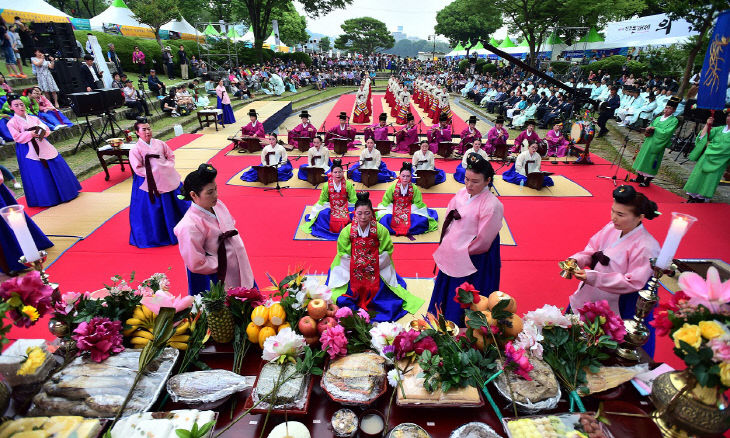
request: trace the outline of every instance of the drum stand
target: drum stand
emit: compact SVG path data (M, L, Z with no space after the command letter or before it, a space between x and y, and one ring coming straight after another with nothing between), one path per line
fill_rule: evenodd
M617 186L617 177L618 173L621 168L621 162L626 149L628 144L630 129L625 136L623 144L620 149L619 154L616 158L612 163L611 167L617 166L615 172L613 176L597 176L597 178L608 179L612 179L614 186ZM628 178L628 172L627 175Z
M280 186L279 181L278 172L278 168L282 166L285 162L281 162L274 166L277 171L276 184L276 186L272 188L268 187L264 187L262 191L277 191L283 198L283 195L282 190L290 188L289 186Z

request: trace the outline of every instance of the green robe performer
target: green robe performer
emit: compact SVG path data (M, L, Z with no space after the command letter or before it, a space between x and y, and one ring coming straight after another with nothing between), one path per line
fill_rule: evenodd
M677 118L671 114L673 114L679 102L677 97L673 96L667 103L663 111L663 114L655 119L645 131L646 138L643 143L634 162L633 167L637 174L637 178L629 180L632 182L638 182L640 187L648 187L653 179L657 174L663 158L665 149L670 147L672 137L679 123Z
M694 149L689 156L690 160L697 162L684 188L689 197L688 203L702 203L708 201L712 198L723 175L730 161L730 111L726 110L726 125L710 129L714 120L713 116L709 118L701 133L696 137Z

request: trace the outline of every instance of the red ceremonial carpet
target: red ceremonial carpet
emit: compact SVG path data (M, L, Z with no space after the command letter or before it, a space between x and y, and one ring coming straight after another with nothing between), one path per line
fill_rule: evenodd
M547 303L565 307L579 282L560 278L558 263L584 247L591 236L609 222L614 185L610 179L600 179L598 175L613 175L613 168L604 160L594 156L595 166L544 163L544 170L567 177L590 192L592 197L559 197L501 196L506 219L517 245L501 247L502 268L500 289L513 295L518 303L518 312L523 313ZM292 240L304 206L316 203L320 190L308 189L283 190L283 195L250 187L227 185L227 181L246 167L259 162L256 156L226 156L227 146L210 161L218 170L219 198L224 201L235 218L246 247L259 287L269 286L266 272L279 279L297 265L302 265L311 273L326 273L336 251L336 243L328 241ZM79 292L98 289L116 273L128 277L131 272L140 280L156 272L165 272L170 278L173 291L184 295L187 290L185 271L177 246L149 249L138 249L128 244L129 230L128 207L102 224L96 231L67 250L48 270L53 281L59 283L62 290ZM730 229L726 223L730 213L730 204L686 204L682 198L653 185L641 191L658 203L662 216L652 221L645 221L645 226L661 244L664 240L673 210L691 214L699 219L684 239L677 254L678 258L717 258L730 261ZM424 243L415 245L395 244L394 261L397 271L404 277L432 278L434 264L431 256L437 244ZM110 168L111 180L106 182L102 172L82 182L85 191L101 191L129 177L129 169L122 173L117 165ZM671 351L672 344L666 337L658 340L655 358L679 368L681 364ZM44 320L27 330L12 329L11 337L50 337ZM446 207L453 194L425 194L423 199L429 207ZM459 161L438 159L436 166L452 174ZM168 142L174 149L186 144L198 136L184 135ZM335 117L342 108L352 104L351 97L343 96L332 111ZM402 159L384 158L390 170L398 170ZM381 201L384 191L372 191L373 204ZM295 168L306 162L292 159ZM668 292L661 288L661 298L666 300ZM619 170L619 179L623 181L626 171ZM503 173L509 167L502 167L497 174Z

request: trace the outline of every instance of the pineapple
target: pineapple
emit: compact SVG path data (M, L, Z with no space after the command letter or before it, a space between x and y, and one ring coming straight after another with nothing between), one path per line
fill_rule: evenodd
M233 316L230 310L226 305L226 294L223 283L219 281L215 286L211 282L211 287L208 292L204 293L202 300L207 317L208 324L213 341L219 343L229 343L233 341L234 337L234 321Z

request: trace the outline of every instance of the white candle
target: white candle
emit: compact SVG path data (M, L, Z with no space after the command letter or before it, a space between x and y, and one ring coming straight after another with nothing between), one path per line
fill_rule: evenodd
M23 254L27 262L33 262L40 259L40 254L29 230L25 218L24 209L22 205L12 205L0 209L0 214L7 223L14 233Z
M360 426L361 430L367 434L374 435L378 434L382 431L384 426L384 422L383 418L379 415L375 414L368 414L361 419Z
M693 217L685 214L674 212L672 214L672 221L666 237L656 261L655 266L661 269L669 269L675 254L682 239L691 225L697 220Z

